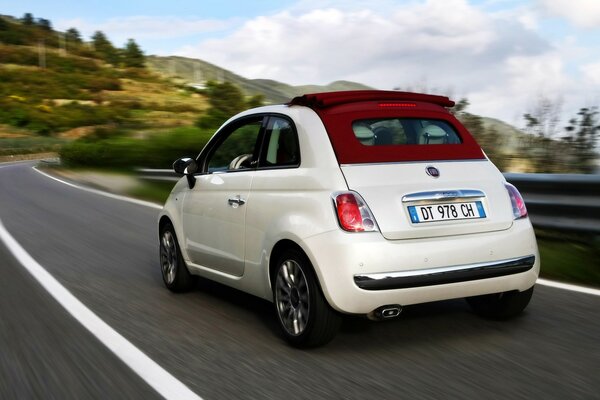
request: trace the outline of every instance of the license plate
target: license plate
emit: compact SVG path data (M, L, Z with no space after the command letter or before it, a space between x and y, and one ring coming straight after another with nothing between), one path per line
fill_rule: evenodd
M412 223L420 223L444 221L454 220L475 219L486 218L486 214L481 201L472 202L450 203L412 206L408 206L408 209Z

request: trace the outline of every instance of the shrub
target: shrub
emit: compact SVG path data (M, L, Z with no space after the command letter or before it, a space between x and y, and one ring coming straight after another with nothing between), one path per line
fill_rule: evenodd
M106 138L82 138L74 141L64 146L60 153L61 158L66 165L105 168L133 168L137 167L158 168L169 168L176 159L185 156L194 156L198 154L212 135L212 131L189 127L182 127L163 134L156 134L146 139L138 139L117 135L113 135Z

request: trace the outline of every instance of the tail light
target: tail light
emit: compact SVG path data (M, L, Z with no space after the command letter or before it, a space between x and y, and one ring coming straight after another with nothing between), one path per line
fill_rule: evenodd
M340 226L343 230L351 232L361 232L376 231L379 229L371 212L361 196L353 192L342 192L340 193L335 193L333 196L338 219Z
M525 203L523 198L515 186L512 185L505 182L505 186L508 192L511 201L514 219L518 219L522 218L527 217L528 214Z

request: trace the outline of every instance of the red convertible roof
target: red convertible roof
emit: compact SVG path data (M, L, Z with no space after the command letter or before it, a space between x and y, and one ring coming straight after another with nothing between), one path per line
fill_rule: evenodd
M454 106L454 102L447 97L427 94L393 91L360 90L311 94L296 97L289 102L289 106L304 106L313 109L323 121L339 164L421 161L448 160L485 159L482 150L467 130L446 108ZM454 127L461 140L461 144L446 144L424 145L415 142L399 145L394 144L373 146L362 145L353 132L353 122L372 119L410 119L442 120Z
M393 91L365 90L357 90L355 91L327 92L323 93L307 94L293 98L288 104L291 105L300 105L309 107L315 109L321 109L343 104L368 101L416 101L435 104L444 107L453 107L455 102L444 96L433 95L409 92Z

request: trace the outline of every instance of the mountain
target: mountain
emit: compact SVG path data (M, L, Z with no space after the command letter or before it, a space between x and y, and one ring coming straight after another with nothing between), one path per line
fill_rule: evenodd
M202 60L176 56L165 57L155 56L148 56L145 61L148 68L167 76L180 78L186 83L200 86L205 82L210 80L231 82L242 88L247 95L263 94L268 102L280 103L289 101L293 97L306 93L345 90L365 90L373 88L359 83L347 81L338 81L325 85L312 85L294 86L273 80L265 79L247 79L230 71L209 63Z

